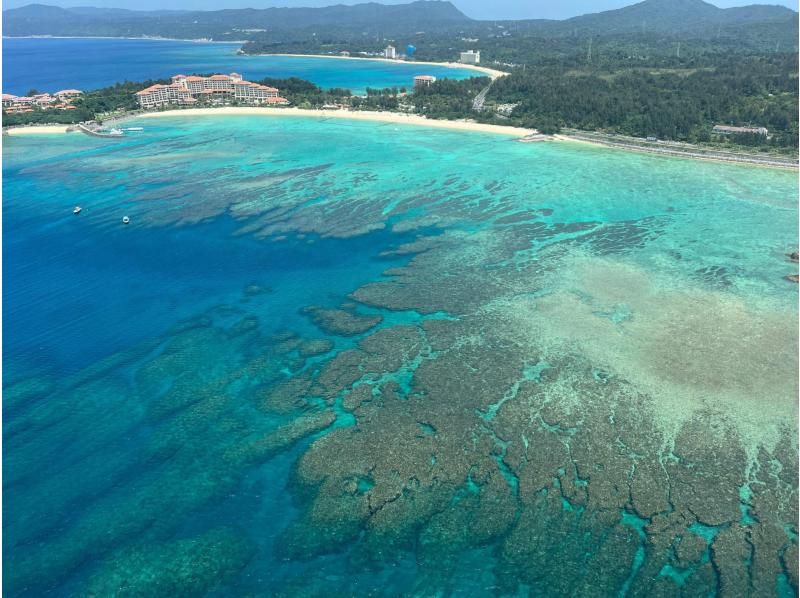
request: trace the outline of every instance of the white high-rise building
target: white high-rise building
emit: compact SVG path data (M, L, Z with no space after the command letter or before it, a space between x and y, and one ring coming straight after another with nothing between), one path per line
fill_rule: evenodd
M384 49L384 54L385 58L392 59L396 59L397 57L396 49L393 45L389 45Z
M466 64L478 64L480 61L480 51L469 50L469 51L460 53L460 62Z

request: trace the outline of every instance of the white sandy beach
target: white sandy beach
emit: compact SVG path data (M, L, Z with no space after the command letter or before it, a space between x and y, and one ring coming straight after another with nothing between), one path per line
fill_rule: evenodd
M461 120L457 121L428 119L423 116L389 112L352 111L348 110L313 110L294 108L230 107L175 110L142 114L132 118L158 118L236 115L245 116L289 116L328 119L335 118L420 126L436 128L492 133L520 137L535 133L535 130L516 127L509 127L479 123Z
M8 135L17 136L38 135L45 134L55 134L66 133L69 125L41 125L39 126L34 126L12 127L7 129L6 132Z
M451 62L410 61L392 59L376 57L343 56L331 55L288 54L287 54L254 54L249 56L277 56L307 58L323 58L345 60L372 61L384 62L397 65L424 65L473 70L487 75L494 79L508 75L506 72L478 65L473 65Z

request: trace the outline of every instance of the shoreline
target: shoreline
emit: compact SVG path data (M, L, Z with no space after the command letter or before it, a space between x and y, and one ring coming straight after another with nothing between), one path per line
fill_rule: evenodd
M421 115L382 111L365 111L254 107L220 107L183 109L131 114L105 121L107 126L119 126L126 122L139 119L180 118L195 117L256 116L273 117L288 116L323 119L341 119L390 124L419 126L437 129L444 129L504 135L521 139L539 133L534 129L488 124L465 120L429 119ZM599 148L641 153L670 158L680 158L746 166L776 168L786 170L798 170L798 163L751 155L732 155L708 154L664 148L653 148L591 140L563 133L539 141L548 140L592 146ZM9 127L2 130L4 135L15 136L58 135L70 132L75 125L57 124Z
M438 66L447 68L471 70L483 73L488 76L493 80L508 75L509 73L488 67L477 65L471 65L454 62L407 61L377 57L344 56L332 55L306 54L272 53L259 53L257 54L243 54L243 56L251 56L255 57L262 56L290 57L301 58L320 58L346 60L369 61L383 62L392 64L407 65L415 65Z
M764 157L748 154L737 155L722 151L708 150L712 153L704 153L700 151L682 151L676 148L664 147L652 147L636 145L631 143L618 143L601 139L588 139L566 133L553 135L554 140L611 149L671 158L681 158L702 161L709 161L724 164L736 164L746 166L753 166L765 168L774 168L786 170L798 170L798 162L772 157Z
M535 133L535 130L516 127L510 127L466 121L429 119L419 115L380 111L320 110L322 109L230 107L220 108L199 108L145 113L119 119L113 122L118 123L128 120L179 117L232 116L268 116L272 117L289 116L325 119L341 119L421 126L444 129L500 134L520 138Z

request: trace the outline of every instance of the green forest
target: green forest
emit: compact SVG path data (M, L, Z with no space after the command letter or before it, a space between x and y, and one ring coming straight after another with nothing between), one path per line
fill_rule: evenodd
M715 124L763 126L770 130L770 139L747 136L739 140L747 145L757 144L796 149L798 141L797 105L798 101L797 54L764 54L760 55L715 57L679 68L578 68L553 66L515 71L494 83L487 97L487 111L497 104L516 104L508 121L524 126L535 127L545 132L554 132L563 127L692 142L712 142L711 130Z
M433 87L415 92L414 111L436 118L473 118L485 122L533 127L549 134L567 128L688 142L750 146L796 153L798 142L798 57L795 46L784 34L761 26L721 30L718 35L692 37L687 35L630 33L606 35L565 34L550 38L525 31L520 22L466 44L457 34L418 38L412 35L391 42L401 49L407 42L417 45L416 60L455 61L458 49L481 48L483 64L510 72L492 85L483 112L475 114L470 103L480 82L437 81ZM331 34L287 41L255 41L244 46L249 52L336 53L343 50L377 52L387 40L348 40ZM722 138L711 135L716 124L767 127L770 137L743 135ZM395 109L395 102L373 94L368 100L354 100L354 106L365 109ZM511 113L497 114L495 107L514 103Z

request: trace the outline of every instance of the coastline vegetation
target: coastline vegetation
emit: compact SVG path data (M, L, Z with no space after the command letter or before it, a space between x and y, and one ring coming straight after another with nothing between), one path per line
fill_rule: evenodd
M5 34L136 35L246 40L240 54L276 54L377 56L391 43L401 54L408 45L415 48L409 60L444 62L456 60L460 50L480 49L481 65L509 72L494 81L476 111L473 100L486 85L480 77L459 82L445 81L408 93L401 89L369 90L365 97L352 96L348 90L324 89L297 78L261 81L280 89L295 107L315 108L334 104L352 109L413 112L430 118L471 119L486 123L536 128L547 134L565 129L798 155L798 14L786 7L764 6L722 9L700 0L646 0L621 9L583 15L562 21L535 20L483 21L471 19L448 2L418 2L388 6L377 5L335 6L324 8L200 11L169 15L126 11L97 14L39 5L6 11ZM100 89L69 114L36 112L4 118L5 125L26 122L70 122L135 107L125 88ZM770 134L713 135L714 125L765 127Z
M309 81L294 77L284 79L264 78L257 83L278 88L294 107L309 109L328 107L412 113L435 119L469 119L485 124L534 128L547 135L572 130L694 144L711 148L797 156L798 123L795 117L798 92L797 55L788 53L756 56L708 57L683 66L616 68L607 60L595 65L549 64L536 69L514 68L510 74L493 81L487 77L474 77L462 80L442 79L418 88L368 88L365 96L357 96L342 88L324 89ZM138 109L135 92L154 83L170 83L166 80L152 80L139 83L127 82L88 92L74 102L75 110L37 109L29 113L3 114L3 126L34 124L67 124L120 117ZM713 135L714 124L750 124L769 128L769 136L753 134ZM480 110L475 110L474 98L488 87L485 100Z
M711 143L796 151L798 140L797 101L798 97L797 54L773 55L720 57L702 60L701 65L672 69L552 66L527 70L517 70L510 76L497 79L487 96L486 109L494 120L506 120L494 110L501 104L515 105L506 119L517 126L534 126L545 132L555 132L562 128L570 128L693 143ZM769 135L742 134L716 139L711 130L715 124L764 126L769 129Z
M85 92L81 97L73 100L73 110L55 109L44 110L35 107L32 112L8 114L4 111L2 117L2 123L4 127L32 124L73 124L93 120L100 120L114 116L121 116L138 108L135 93L144 88L157 83L166 84L169 80L160 79L141 82L133 82L127 81L99 89Z
M611 18L611 13L598 13L594 29L585 23L572 29L564 22L516 22L468 27L434 36L411 33L390 39L368 38L330 29L323 35L305 35L301 30L286 38L260 32L242 47L244 54L277 53L337 55L346 51L351 57L379 52L387 42L401 48L410 43L417 49L413 59L424 61L453 61L457 55L455 50L475 46L481 50L483 65L510 72L495 81L487 95L483 111L475 113L468 98L456 98L469 84L446 87L440 83L417 94L442 96L423 112L431 118L471 118L483 122L536 128L547 134L572 129L682 142L746 148L797 155L798 140L798 60L795 22L762 22L683 31L678 18L671 30L651 31L631 22L615 31L598 25L599 20ZM768 128L769 136L746 134L716 137L711 131L717 124Z
M349 89L339 88L324 89L309 81L296 77L291 77L286 79L266 78L257 81L259 84L277 88L283 96L289 101L291 105L303 108L319 108L327 104L336 104L351 98L352 94Z

